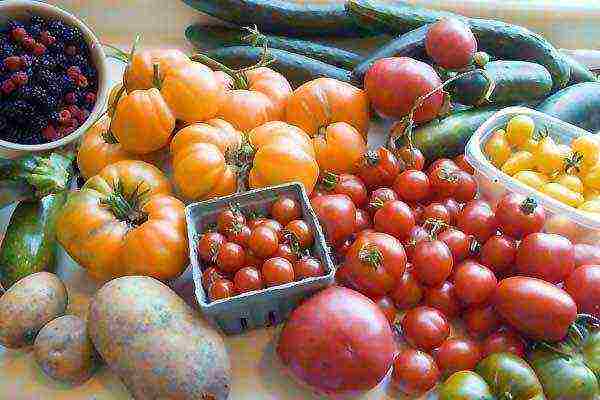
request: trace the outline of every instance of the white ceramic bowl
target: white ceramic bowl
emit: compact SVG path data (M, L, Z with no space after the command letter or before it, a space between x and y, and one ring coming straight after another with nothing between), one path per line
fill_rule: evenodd
M36 14L46 18L60 19L69 25L79 27L90 50L91 58L98 72L98 89L96 103L87 120L76 131L65 137L53 142L37 145L22 145L0 140L0 158L15 158L27 153L44 152L64 146L78 139L92 124L102 112L107 101L109 90L109 86L106 57L101 44L90 28L74 16L59 8L43 2L20 0L0 0L0 24L5 24L8 19L25 19L32 14Z

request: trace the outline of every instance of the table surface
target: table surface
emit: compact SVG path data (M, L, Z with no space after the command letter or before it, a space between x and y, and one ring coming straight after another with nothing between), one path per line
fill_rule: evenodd
M183 29L191 22L215 22L209 18L200 15L178 1L150 0L86 0L48 1L60 5L80 16L99 33L102 41L126 45L137 32L143 32L145 46L170 46L188 49L182 35ZM460 2L446 1L415 1L420 3L461 12L479 16L496 16L542 30L547 29L549 36L562 47L575 48L577 43L583 43L583 47L591 48L594 43L590 38L590 29L600 29L600 6L594 5L596 1L580 1L577 8L543 0L522 2L506 1L482 6L481 2L470 0ZM231 399L266 400L319 399L320 397L295 384L283 375L281 367L274 354L274 340L278 328L251 331L243 335L225 337L232 364L232 388ZM34 361L30 350L22 351L12 351L0 347L0 399L21 400L55 399L60 400L118 400L131 398L120 380L104 367L89 381L78 387L70 387L56 382L44 375ZM89 279L85 272L63 253L60 258L58 273L68 287L70 304L68 312L85 317L90 296L98 289L97 284ZM406 398L388 387L385 383L360 398L365 400ZM538 18L535 11L554 3L553 18L561 17L562 25L556 26L547 18ZM596 54L585 52L577 55L589 65L600 65ZM0 234L5 227L13 207L0 211ZM120 78L121 65L111 61L112 78L116 81ZM370 139L381 140L381 135L371 132ZM524 12L516 12L514 6L517 2ZM571 34L564 34L567 26ZM161 13L153 12L159 6Z

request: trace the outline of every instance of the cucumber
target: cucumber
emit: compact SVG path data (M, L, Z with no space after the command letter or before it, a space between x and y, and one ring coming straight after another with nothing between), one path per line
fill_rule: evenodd
M270 49L269 52L275 58L275 62L270 67L286 76L292 86L297 87L308 81L321 77L328 77L351 83L350 71L342 69L326 63L301 55L278 49ZM205 53L207 56L224 64L230 67L236 68L245 67L255 64L260 60L263 50L259 48L248 46L233 46L210 50Z
M569 83L568 86L583 82L597 82L598 80L597 76L586 66L582 64L567 54L563 54L563 57L569 66L571 71Z
M499 21L475 18L470 18L447 12L443 12L422 8L399 2L389 3L373 0L349 0L346 6L349 13L356 19L357 23L379 33L400 34L437 21L443 18L458 18L469 24L477 40L479 49L492 55L497 59L517 60L535 62L544 66L552 76L555 90L565 87L569 81L570 75L570 67L560 52L541 36L525 28Z
M66 202L66 192L48 195L37 201L25 201L18 204L12 215L0 248L0 283L6 290L17 281L24 277L40 271L48 271L53 272L55 268L56 249L55 230L56 219L59 211Z
M404 34L400 35L376 50L359 64L352 70L352 77L354 81L362 85L365 76L367 72L376 61L383 58L392 57L409 57L417 59L423 59L427 58L425 50L425 38L430 25L424 25Z
M487 63L482 70L476 70L465 76L449 84L448 90L452 100L467 105L477 105L486 102L493 104L507 104L530 101L543 98L550 93L552 86L552 78L546 68L538 64L521 61L495 61Z
M286 0L182 0L188 5L197 10L227 22L242 26L252 26L257 25L263 31L269 33L277 33L292 36L330 36L359 37L365 34L365 30L360 28L346 12L343 3L336 2L320 3L302 3Z
M313 58L338 67L348 69L354 68L364 57L358 54L331 46L324 45L306 40L290 38L283 36L260 34L253 36L256 40L253 44L248 37L249 32L223 27L211 26L191 25L186 30L185 34L187 39L193 44L205 50L207 42L214 47L247 45L251 44L260 48L266 40L268 47L287 51Z
M577 126L590 132L595 132L600 130L600 82L584 82L566 88L556 93L538 105L537 110Z
M417 128L413 132L413 143L415 147L420 149L428 163L440 158L453 158L463 153L467 142L478 128L500 108L494 107L487 107L485 108L473 109L457 112L442 119L434 120ZM400 136L395 146L399 147L406 144L404 138Z

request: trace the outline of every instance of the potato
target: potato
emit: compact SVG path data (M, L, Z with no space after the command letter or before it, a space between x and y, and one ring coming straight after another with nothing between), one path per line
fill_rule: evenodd
M67 291L63 283L56 275L46 272L40 272L28 276L15 283L0 299L0 344L10 348L20 348L32 344L41 328L50 321L64 314L68 303Z
M56 380L73 385L77 385L85 382L92 376L98 365L98 358L88 334L86 323L83 319L72 315L65 315L50 322L41 329L34 343L34 355L37 362L45 374Z
M205 399L216 400L227 399L230 391L230 364L223 340L206 322L198 318L193 310L167 286L153 278L136 276L129 276L110 281L99 290L91 301L88 322L90 336L97 350L109 367L123 382L135 399L167 399L172 400Z

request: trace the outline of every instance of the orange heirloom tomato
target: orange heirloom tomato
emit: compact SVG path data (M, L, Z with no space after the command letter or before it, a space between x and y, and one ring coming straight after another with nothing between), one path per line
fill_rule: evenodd
M305 130L310 135L315 137L321 128L336 122L346 122L355 128L366 140L370 121L369 108L369 102L366 92L350 84L330 78L318 78L304 84L295 90L288 102L286 109L286 118L288 122Z
M318 135L314 137L313 142L317 161L321 170L337 173L352 173L356 168L358 162L367 149L365 140L361 134L352 126L344 122L334 123L321 130Z
M99 280L106 280L125 275L145 275L164 280L174 278L183 272L188 262L187 241L183 203L172 196L169 182L159 169L143 161L125 160L109 165L87 181L81 189L70 193L67 202L58 217L56 234L59 242L74 260L87 270L92 277Z
M170 147L173 158L173 179L178 190L188 199L201 200L234 193L237 188L237 176L235 167L229 164L226 155L239 149L242 144L242 134L227 122L219 119L213 119L203 123L198 123L190 125L180 130L173 138Z
M128 92L136 90L145 90L154 87L154 64L158 64L162 75L168 74L173 70L188 64L190 60L184 53L176 49L154 49L152 50L142 50L135 52L130 59L123 78L124 84Z
M161 95L158 89L153 88L146 90L136 90L127 94L119 100L113 117L111 126L112 132L124 150L136 154L147 154L165 147L169 142L173 130L175 126L175 118L169 107Z

